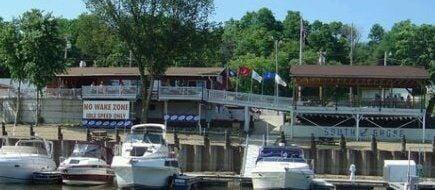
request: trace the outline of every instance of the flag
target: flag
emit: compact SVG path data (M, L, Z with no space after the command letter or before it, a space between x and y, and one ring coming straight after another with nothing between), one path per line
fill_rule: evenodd
M287 83L281 79L281 78L277 73L275 76L275 81L276 83L285 87L287 86Z
M261 83L263 79L258 73L253 70L252 71L251 78L256 80Z
M245 66L239 68L239 75L244 76L248 76L250 74L251 70L247 67L243 67Z
M229 70L228 75L230 77L237 77L237 73L235 71L231 70Z
M275 77L275 73L271 72L268 72L263 74L263 79L266 80L274 79Z

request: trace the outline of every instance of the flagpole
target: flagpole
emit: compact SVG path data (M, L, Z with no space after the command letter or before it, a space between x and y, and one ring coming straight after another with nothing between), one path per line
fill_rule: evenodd
M278 74L278 40L275 40L275 72L277 76ZM279 86L278 86L279 84L275 82L275 94L278 99L279 93Z

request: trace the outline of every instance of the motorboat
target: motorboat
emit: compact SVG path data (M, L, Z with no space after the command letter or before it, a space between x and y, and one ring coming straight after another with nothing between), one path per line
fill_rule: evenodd
M106 161L106 156L109 149L98 144L88 143L77 143L74 147L73 151L70 157L63 161L60 165L58 169L61 173L63 183L69 185L100 185L109 183L113 182L114 175L113 171L110 166Z
M0 183L25 183L32 182L34 172L48 172L56 170L56 165L53 159L53 143L42 138L36 137L23 138L15 137L18 139L14 145L8 145L9 138L5 137L5 145L0 148Z
M310 189L313 183L314 173L307 163L303 156L303 152L301 148L295 145L287 146L283 145L279 146L273 145L275 146L265 146L260 149L258 158L257 159L255 167L252 172L252 181L254 189Z
M150 189L167 189L171 182L173 177L179 173L178 161L174 153L170 151L165 138L166 130L166 126L161 124L140 124L132 126L131 131L126 137L124 142L122 145L118 155L114 156L113 161L111 166L115 173L117 185L121 188L138 187Z

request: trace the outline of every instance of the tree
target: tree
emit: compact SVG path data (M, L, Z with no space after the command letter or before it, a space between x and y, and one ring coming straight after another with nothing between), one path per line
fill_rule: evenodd
M74 42L75 48L76 46L80 53L80 60L86 60L93 61L96 66L128 66L128 58L129 54L128 50L118 37L112 32L107 24L103 21L99 19L97 15L83 13L72 23L72 27L69 34Z
M15 113L14 125L20 123L21 115L21 85L26 79L26 71L25 73L26 61L24 55L22 51L23 47L22 41L23 39L23 35L20 31L18 19L12 22L8 23L0 23L0 60L2 63L9 70L11 79L18 83L16 104Z
M43 89L47 84L55 78L56 74L64 72L66 67L63 57L63 49L65 42L60 33L57 20L50 14L45 14L39 10L33 9L23 14L18 20L18 25L20 34L22 37L19 44L21 53L25 64L24 70L30 83L34 84L37 89L37 95L36 100L37 104L36 113L36 125L41 121L40 112L40 98Z
M373 45L377 45L382 41L385 34L385 30L383 28L380 24L374 24L371 28L368 37L370 39L369 44Z
M152 89L155 78L163 74L169 65L176 59L178 51L187 46L184 42L189 35L184 33L186 28L193 29L202 29L208 27L208 17L213 10L213 4L212 0L178 0L174 1L162 0L133 0L85 0L86 4L93 13L99 16L117 33L120 38L132 52L135 60L138 66L141 80L141 93L146 96L145 101L142 101L142 110L141 118L143 122L147 122L148 108ZM146 87L149 87L147 92Z

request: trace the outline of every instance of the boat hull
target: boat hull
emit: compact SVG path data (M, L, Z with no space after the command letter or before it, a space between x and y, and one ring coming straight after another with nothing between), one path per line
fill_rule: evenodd
M311 175L296 171L288 171L286 172L252 172L252 178L253 188L257 190L270 189L294 189L305 190L310 189L312 182L312 177Z
M113 181L114 175L111 169L106 167L69 167L71 168L63 169L61 170L62 174L62 181L64 184L71 185L101 185L114 182Z
M116 158L115 156L112 166L116 176L116 181L119 188L123 188L138 187L150 189L167 189L170 182L170 178L178 173L178 169L174 167L161 166L164 160L144 160L138 161L134 163L128 162L126 163L124 158ZM122 162L122 164L119 163Z
M54 161L48 158L33 157L29 156L29 157L14 158L10 158L4 159L0 158L0 183L28 183L32 182L34 172L50 171L54 171L56 166Z

